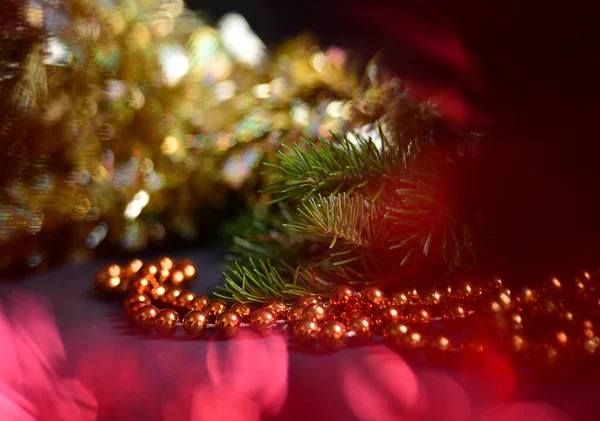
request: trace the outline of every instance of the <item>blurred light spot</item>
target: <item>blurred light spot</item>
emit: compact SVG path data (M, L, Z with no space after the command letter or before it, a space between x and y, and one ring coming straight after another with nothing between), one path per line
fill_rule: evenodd
M216 136L215 145L216 149L220 152L226 151L230 148L236 144L235 140L231 134L227 133L221 133Z
M241 153L235 154L228 158L223 168L223 180L233 188L240 188L252 170L258 163L262 155L258 148L250 148Z
M294 121L302 126L306 126L309 123L310 109L306 104L302 103L294 106L293 105L291 110L292 118Z
M330 47L326 53L326 59L331 63L337 67L342 67L346 60L346 52L342 49L338 47Z
M67 47L62 41L55 37L48 37L45 41L44 49L44 53L43 64L53 66L65 66L71 63L73 56Z
M124 212L125 219L132 220L137 218L143 209L149 202L149 197L148 193L142 190L135 194L131 202L128 203Z
M180 150L181 146L181 142L174 136L167 136L164 140L162 145L161 148L162 152L167 155L171 155L176 153Z
M27 213L27 219L25 231L29 234L32 235L36 234L40 232L43 224L44 218L44 214L40 211L35 212Z
M198 413L192 410L192 420L216 419L257 420L256 414L262 414L265 419L269 419L277 415L284 406L288 391L288 373L289 357L285 339L277 334L264 338L251 331L244 331L239 334L235 341L228 341L222 344L212 341L207 344L206 363L208 371L209 386L215 396L220 396L221 400L215 400L209 405L204 395L193 405ZM227 416L236 414L233 418ZM248 413L249 408L253 411Z
M112 28L116 35L120 34L124 29L125 27L125 22L123 18L123 14L117 10L113 10L115 11L110 12L110 17L107 21L109 25L111 25Z
M269 84L260 84L258 85L257 85L252 88L252 92L255 97L263 99L269 97L271 88Z
M355 133L351 132L347 134L347 139L353 143L357 145L363 144L360 142L360 138L365 139L371 139L372 143L380 150L383 146L383 140L381 136L381 131L385 137L391 136L391 132L389 129L388 125L381 121L381 119L374 122L360 127L355 130ZM441 297L435 297L438 299Z
M171 44L167 44L160 47L158 53L158 58L162 71L165 82L168 86L174 86L178 84L182 77L186 75L191 67L185 50L181 45L174 43Z
M341 116L343 107L345 103L342 101L333 101L327 106L326 111L329 116L333 118L338 118Z
M161 37L164 37L168 35L173 32L174 26L174 21L171 17L163 13L159 13L156 17L153 23L153 29L155 34Z
M203 69L215 58L219 50L219 43L216 34L213 30L206 28L200 28L191 36L189 41L190 49L190 61L193 67Z
M108 227L106 223L101 222L89 233L85 240L88 247L92 249L96 248L103 240L105 238L108 231Z
M240 14L228 14L223 17L219 23L219 31L225 48L240 62L252 66L258 66L266 57L266 47L251 29L246 20Z
M414 373L401 357L386 347L378 347L377 351L373 348L366 351L360 365L355 361L345 363L342 372L343 389L346 401L357 419L367 421L400 419L416 406L419 395L419 387L417 379Z
M311 57L310 62L313 68L317 71L321 73L323 73L325 66L326 61L325 54L322 52L317 52Z
M164 225L157 223L152 227L151 234L152 237L159 240L165 237L166 231Z
M137 109L141 109L145 104L145 98L144 94L138 89L136 88L131 91L129 104L134 108Z
M104 92L105 99L110 102L116 101L121 98L125 91L124 85L122 81L113 79L106 80L106 86Z
M227 80L222 82L218 83L214 86L213 91L216 100L220 102L228 100L234 96L237 89L237 84L231 80Z
M160 7L161 11L166 15L172 18L179 16L182 12L184 8L184 4L183 0L166 0L168 1L163 1Z
M150 43L152 38L152 35L148 27L140 23L135 26L131 33L131 37L135 42L136 46L141 50L146 49ZM126 3L134 5L134 2L128 2Z
M41 5L34 1L29 1L25 8L24 12L25 16L25 20L28 24L30 26L34 28L41 29L44 24L44 12Z
M36 253L29 255L27 258L27 266L31 268L37 267L41 264L43 259L43 255L40 253Z

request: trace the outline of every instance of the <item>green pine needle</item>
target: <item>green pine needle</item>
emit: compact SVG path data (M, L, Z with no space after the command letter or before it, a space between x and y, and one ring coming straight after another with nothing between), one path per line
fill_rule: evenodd
M356 134L344 138L336 136L335 140L319 139L318 145L305 140L294 148L284 145L285 150L278 151L279 164L264 164L275 169L278 176L262 192L274 195L273 203L292 199L297 200L302 200L317 192L326 193L346 192L349 194L360 188L364 187L373 179L393 173L405 166L404 154L401 148L389 140L380 128L381 146L375 144L371 138L367 139Z
M244 302L264 302L271 298L276 298L291 301L303 295L314 292L321 293L329 293L334 286L317 277L313 271L297 266L295 269L282 263L278 269L268 260L258 260L250 259L246 265L236 264L224 273L225 285L216 288L223 292L214 294L219 297L229 301Z
M329 248L333 249L338 241L366 248L386 244L387 236L382 223L382 213L378 206L359 194L352 196L343 193L326 197L320 195L308 199L300 205L299 213L303 217L294 223L286 225L292 230L330 242Z

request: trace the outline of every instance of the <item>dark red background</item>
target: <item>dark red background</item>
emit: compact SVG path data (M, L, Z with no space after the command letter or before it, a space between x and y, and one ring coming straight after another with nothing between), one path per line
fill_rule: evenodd
M597 166L598 112L597 19L590 4L576 2L497 0L483 1L473 0L387 1L377 0L277 2L273 0L251 1L203 1L198 6L216 15L235 10L246 16L253 28L270 45L305 29L315 32L323 42L351 48L357 56L367 58L381 50L386 64L402 76L451 86L464 95L477 113L490 121L477 165L465 182L466 197L470 206L479 212L484 228L480 236L490 264L514 270L526 276L544 276L550 272L568 272L598 265L599 209L595 199L600 173Z

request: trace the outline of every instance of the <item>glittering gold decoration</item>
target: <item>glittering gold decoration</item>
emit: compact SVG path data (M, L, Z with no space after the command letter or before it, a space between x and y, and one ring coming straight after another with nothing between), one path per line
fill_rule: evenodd
M178 0L166 2L162 0L99 2L95 0L59 0L51 2L3 2L0 8L0 96L7 99L0 104L0 142L0 183L7 188L0 190L0 244L7 251L0 259L0 270L22 264L35 268L61 260L78 261L92 256L97 248L117 245L124 250L141 250L175 235L189 241L199 237L197 214L199 208L225 208L228 190L244 190L250 203L256 200L255 192L267 179L256 170L262 161L273 161L282 144L292 144L302 137L314 142L318 136L329 137L331 132L344 133L379 120L391 108L390 99L400 84L394 78L383 83L374 63L365 79L348 70L347 53L337 48L322 51L309 36L298 37L269 54L253 32L238 35L232 25L210 28ZM194 267L160 266L176 285L196 275ZM61 253L52 245L58 232L63 240Z

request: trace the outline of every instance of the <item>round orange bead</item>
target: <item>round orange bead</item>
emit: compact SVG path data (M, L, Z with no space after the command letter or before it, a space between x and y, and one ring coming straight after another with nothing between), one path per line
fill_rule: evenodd
M137 302L141 302L146 304L147 305L151 304L151 300L149 296L144 294L136 293L127 297L124 301L124 306L126 309L131 305Z
M172 285L176 286L180 286L186 279L184 274L183 271L179 270L174 270L169 273L169 280Z
M179 319L178 313L174 310L170 309L164 309L160 310L154 319L154 329L159 336L167 337L171 336L175 333Z
M600 339L596 336L592 336L594 337L588 337L584 339L582 344L583 352L588 355L592 355L597 353L600 349Z
M313 304L322 304L323 301L321 297L320 297L315 294L306 294L298 299L296 305L305 306L307 306Z
M271 332L276 323L276 317L274 313L267 309L263 308L257 310L251 315L250 322L252 327L263 334L267 334Z
M448 292L454 297L461 299L465 299L475 294L475 290L474 286L470 282L466 280L462 280L453 284L452 286L448 288Z
M188 280L192 279L196 276L197 272L196 268L192 262L188 259L184 259L177 265L179 269L183 272L185 279Z
M352 310L345 312L341 313L340 316L340 321L342 321L347 322L355 318L360 317L367 317L367 315L363 314L364 313L357 309L352 309Z
M147 276L137 275L136 274L130 283L130 288L134 291L141 293L145 293L150 291L154 287L159 285L154 279Z
M196 298L195 294L189 291L182 291L176 298L174 304L174 306L178 309L187 309L191 302Z
M397 306L401 305L405 305L409 303L410 297L407 293L403 292L399 292L392 294L391 304Z
M280 300L276 299L269 299L263 306L263 308L269 310L274 314L276 318L280 318L282 317L287 313L288 309L286 303Z
M163 297L163 301L171 305L176 305L176 301L179 296L183 293L183 290L177 287L171 287L170 289L169 287Z
M208 303L204 311L207 315L211 321L216 320L218 316L227 310L227 304L223 300L217 299Z
M238 333L241 323L241 319L239 315L232 311L224 311L217 317L215 325L215 329L218 335L225 338L230 338L234 336Z
M360 301L361 304L370 309L377 307L381 304L384 299L384 295L382 291L378 288L374 286L371 286L366 288L361 292Z
M335 308L341 310L353 304L355 297L356 293L354 289L348 286L337 286L332 292L330 298L330 304Z
M426 342L423 336L419 332L411 331L406 334L400 337L400 341L403 346L414 348L418 348L424 346Z
M158 309L152 305L147 305L138 309L138 311L136 312L134 320L136 325L144 332L149 332L153 330L154 323L154 319L158 313Z
M238 302L238 303L233 304L232 308L231 306L231 311L233 311L239 315L243 322L244 321L248 321L252 313L251 308L248 304Z
M287 318L288 322L292 324L298 322L303 319L303 311L305 307L299 305L295 305L288 310Z
M318 335L318 341L320 346L325 349L339 349L343 347L345 343L347 330L344 324L340 322L336 321L328 321L322 325Z
M142 260L136 258L132 260L122 269L125 276L131 276L139 272L143 265L143 264Z
M439 291L433 290L431 291L430 291L423 297L422 302L428 304L436 305L440 303L443 297L441 293Z
M402 345L403 341L403 337L408 333L409 329L405 324L399 322L395 322L388 325L384 332L384 338L389 345L393 346L398 347Z
M126 311L126 315L128 319L128 320L133 321L138 310L143 307L150 305L147 303L138 301L127 307Z
M174 266L174 262L171 258L164 256L166 257L161 257L157 262L157 266L162 269L164 269L168 271L172 270Z
M373 319L375 326L379 329L384 331L385 327L391 323L396 322L400 320L402 316L401 312L399 308L394 306L390 306L383 308L377 313Z
M448 313L449 318L462 318L466 316L467 316L468 312L463 304L454 304L449 308Z
M205 296L197 296L188 304L188 309L192 310L201 311L205 311L206 308L210 302L209 298Z
M208 325L208 316L204 312L195 310L189 312L185 315L182 323L184 332L188 335L194 337L198 337L202 336L206 333Z
M157 265L153 264L144 264L138 273L142 275L143 276L147 276L156 278L159 274L159 268Z
M165 295L167 292L167 290L164 286L160 285L151 290L150 294L151 294L153 300L158 301L165 302Z
M418 306L409 306L405 308L403 316L403 320L412 323L426 323L431 321L431 314L426 308Z
M359 344L363 344L368 342L372 339L373 335L372 323L367 317L361 316L362 317L357 317L350 320L347 325L350 337L352 342Z
M327 310L323 305L317 304L312 304L304 308L302 315L304 318L316 322L318 322L325 319L327 315Z
M122 282L121 274L121 270L120 266L116 265L109 265L97 273L94 278L94 285L97 291L102 293L115 292L117 291L117 289Z
M449 339L445 336L441 335L437 335L439 336L435 336L430 340L429 345L432 349L439 352L443 352L450 351L451 349L451 343Z
M316 342L316 338L319 331L319 326L315 322L308 320L302 320L297 322L294 328L293 333L295 341L301 346L307 347L311 346Z

